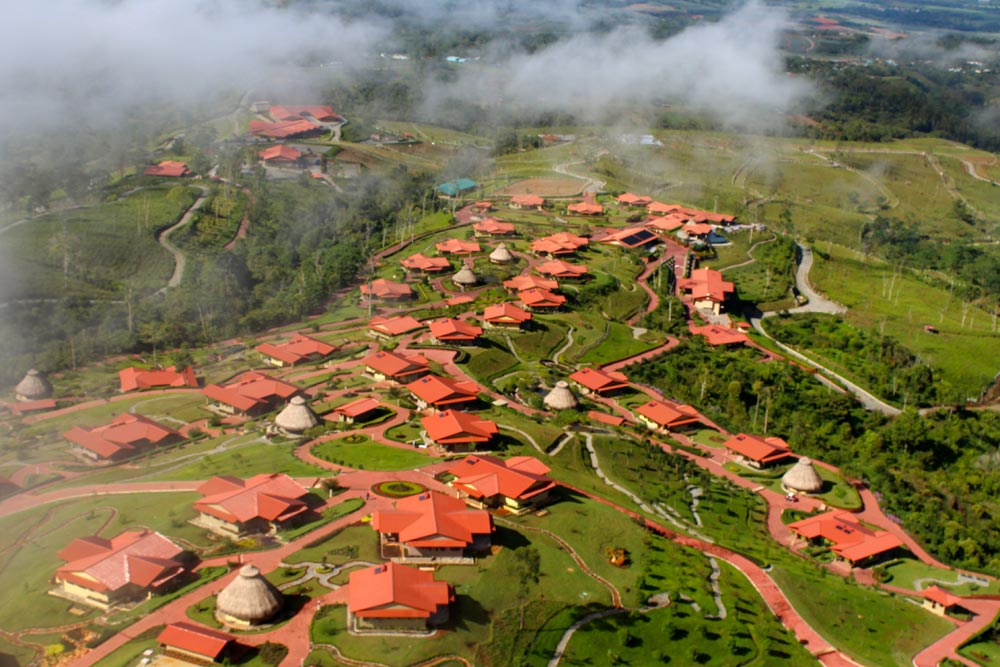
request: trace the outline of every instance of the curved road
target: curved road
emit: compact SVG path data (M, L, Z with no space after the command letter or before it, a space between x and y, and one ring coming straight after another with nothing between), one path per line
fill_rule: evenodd
M173 273L167 284L156 293L163 294L166 290L180 285L184 272L186 259L182 251L170 241L169 236L178 229L190 223L196 213L203 205L208 197L209 189L203 186L197 186L201 194L182 216L178 222L164 230L157 237L158 242L174 256L175 264Z

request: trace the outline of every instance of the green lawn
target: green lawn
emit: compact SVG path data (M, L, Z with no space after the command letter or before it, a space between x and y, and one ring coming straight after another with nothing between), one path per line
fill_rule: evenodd
M252 443L252 436L244 436L251 443L244 446L231 448L221 452L208 454L179 468L166 470L149 477L148 480L199 480L223 474L245 477L263 473L282 472L294 477L330 476L330 471L307 464L293 455L294 444Z
M368 470L402 470L420 467L433 462L431 458L415 449L402 449L372 442L356 443L347 443L342 440L330 440L311 449L313 455L325 460L352 468Z
M957 572L931 566L911 558L902 558L883 565L885 572L891 577L885 582L893 585L917 591L916 583L922 579L922 589L935 585L943 587L956 595L987 594L1000 594L1000 583L993 581L987 586L983 587L969 582L960 582Z

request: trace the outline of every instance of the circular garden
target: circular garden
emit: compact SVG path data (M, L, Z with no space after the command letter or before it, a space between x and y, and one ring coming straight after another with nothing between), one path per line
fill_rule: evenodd
M404 481L385 481L372 486L370 491L382 497L401 498L419 494L427 490L425 486L414 482Z

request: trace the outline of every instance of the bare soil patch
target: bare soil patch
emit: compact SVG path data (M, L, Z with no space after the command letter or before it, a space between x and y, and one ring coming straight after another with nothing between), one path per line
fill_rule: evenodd
M510 195L533 194L541 196L560 197L578 195L582 190L586 182L577 179L563 178L553 177L555 178L531 178L516 182L495 192L499 195Z

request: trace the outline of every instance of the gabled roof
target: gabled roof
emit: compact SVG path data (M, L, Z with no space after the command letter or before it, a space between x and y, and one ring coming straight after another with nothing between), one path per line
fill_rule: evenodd
M541 254L549 254L551 255L572 253L585 246L589 245L589 239L566 232L558 232L536 240L531 243L530 247L533 252Z
M271 522L280 522L308 511L308 507L302 500L309 492L283 473L257 475L247 480L231 477L214 477L197 489L204 497L193 505L196 510L231 523L245 523L259 518Z
M493 208L493 202L485 200L481 201L474 202L473 206L477 209L481 211L487 211Z
M413 317L408 315L385 318L380 316L373 317L369 323L369 329L376 332L391 336L401 335L415 330L423 328L424 325Z
M567 206L568 212L584 215L601 215L604 211L603 206L594 202L583 201L577 203L571 204Z
M683 226L682 231L686 232L689 236L695 236L700 237L709 235L713 230L712 225L707 223L689 222Z
M461 294L443 300L446 305L451 306L462 305L472 303L476 300L474 296L466 294Z
M644 224L647 228L662 232L672 232L683 227L686 221L684 216L673 213L665 216L658 217L647 220Z
M174 365L161 370L148 370L132 367L121 370L119 376L122 391L130 391L155 387L197 387L198 383L193 367L187 366L178 372Z
M953 594L937 585L934 585L921 591L922 596L926 599L936 603L946 608L956 606L961 606L963 602L962 597Z
M532 315L524 310L509 302L504 302L488 306L484 310L484 320L489 323L522 323L532 320Z
M395 508L390 510L376 510L372 515L371 526L380 533L398 535L399 542L416 547L465 548L471 545L478 535L490 535L493 531L492 519L488 511L469 509L462 500L432 491L399 500L395 503Z
M487 218L487 219L473 225L474 231L492 235L505 235L515 233L516 229L513 223L506 222L502 222L493 218Z
M429 257L419 253L415 254L401 260L400 263L404 268L426 272L436 272L450 270L452 267L450 261L444 257Z
M519 275L503 282L504 288L520 291L536 288L547 290L551 290L558 289L559 285L557 281L543 278L533 274L527 275Z
M572 278L584 276L588 273L588 269L586 265L576 265L565 262L561 260L551 260L536 266L536 270L543 275L549 275L558 278Z
M689 278L678 278L678 285L681 290L687 292L696 300L708 300L721 303L734 291L734 283L725 280L720 272L710 268L701 268L693 270Z
M184 552L181 548L159 533L143 529L123 532L108 540L97 537L75 539L56 555L67 563L57 569L57 577L95 591L116 591L129 583L143 588L154 586L180 573L183 565L176 559Z
M480 252L481 248L479 242L470 241L466 241L454 238L450 238L445 241L436 244L435 247L439 252L451 254L470 254Z
M501 496L517 500L525 500L545 492L555 487L555 483L546 476L550 469L534 457L519 456L503 460L489 455L476 455L466 457L449 468L447 472L455 477L451 484L470 496L476 498L487 498L495 496Z
M263 150L259 152L259 158L265 162L275 160L296 161L301 157L302 153L294 147L283 145L276 145Z
M647 212L654 214L663 215L683 209L680 205L674 204L669 204L657 201L652 201L647 206Z
M266 356L292 365L328 356L336 350L335 346L303 334L297 334L288 341L276 344L270 343L262 343L254 349Z
M451 318L443 318L429 322L429 330L432 337L437 340L442 341L447 341L466 342L475 340L482 335L483 331L482 327L465 321Z
M692 334L704 336L707 342L713 346L739 344L745 344L749 342L748 336L740 330L728 328L713 324L710 324L697 327L689 325L689 329Z
M832 551L851 562L857 562L902 546L901 540L888 531L871 529L865 526L854 515L844 511L832 511L806 518L788 525L789 529L801 536L808 539L822 538L833 543Z
M651 400L634 410L639 414L647 418L663 428L675 428L686 425L700 422L700 415L692 406L663 401Z
M613 426L621 426L625 422L624 418L616 415L590 410L587 417L593 421Z
M342 117L335 113L331 106L325 105L304 105L300 106L286 105L279 106L271 106L269 110L269 115L276 120L281 121L295 120L310 117L320 121L336 121L343 120Z
M382 405L380 401L374 398L366 397L362 397L334 409L334 412L350 418L355 418L377 409Z
M615 371L604 371L600 369L583 368L570 375L569 379L593 391L600 392L609 391L626 387L628 386L628 378L622 373Z
M148 445L156 445L174 439L183 438L177 431L163 426L145 416L137 414L123 414L114 418L110 423L89 429L77 426L64 433L64 437L79 446L92 452L101 458L110 458L120 453L129 453Z
M227 385L208 385L201 392L214 401L223 403L244 412L256 408L263 408L282 400L286 400L300 391L296 386L283 381L255 371L249 371Z
M627 192L616 197L616 201L620 204L632 206L648 206L653 200L648 196L642 195L638 195Z
M599 240L601 243L628 248L634 248L638 247L659 241L659 237L649 230L642 227L632 227L613 232Z
M322 129L321 127L307 120L304 119L300 120L296 120L272 122L260 121L249 121L249 132L251 135L267 137L277 139L282 139L314 133Z
M390 351L378 351L367 356L361 361L365 366L385 376L405 379L408 376L418 373L426 372L429 368L429 361L421 355L403 355Z
M164 646L207 657L214 661L219 657L230 643L235 641L235 637L225 633L187 622L176 622L166 626L157 638L157 642Z
M543 206L545 202L545 198L532 194L526 194L522 195L515 195L510 198L510 204L525 207L536 207Z
M760 463L769 463L791 457L791 451L785 441L780 438L774 437L763 438L759 436L740 433L734 436L724 443L725 447L750 460Z
M412 296L413 290L409 285L380 278L361 285L360 290L363 295L370 295L382 299L393 299L406 298Z
M442 412L422 418L421 422L431 440L439 444L451 444L487 442L499 432L496 423L490 420L483 420L469 414L452 410Z
M430 405L439 406L473 401L477 399L479 389L475 383L457 381L450 378L433 375L427 375L407 385L407 389L413 393L418 399Z
M565 304L566 300L565 296L555 294L543 289L533 288L519 292L518 296L526 306L534 308L553 308L560 307Z
M145 168L144 175L151 176L174 177L181 177L186 176L191 173L189 167L183 162L167 160Z
M386 563L350 573L348 589L348 611L359 618L429 618L454 599L450 585L442 581L435 581L433 573L393 563Z

